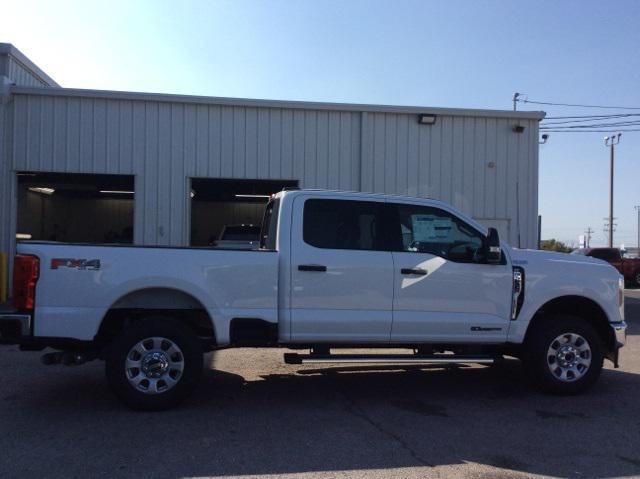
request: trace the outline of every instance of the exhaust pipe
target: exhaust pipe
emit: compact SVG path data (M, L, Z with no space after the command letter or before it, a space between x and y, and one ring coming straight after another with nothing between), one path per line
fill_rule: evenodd
M44 365L48 365L59 364L61 363L62 359L63 352L50 352L52 353L47 353L42 355L41 360Z
M42 363L46 365L62 364L68 366L76 365L80 365L86 363L88 359L85 355L78 353L66 352L62 351L53 352L44 354L41 359Z

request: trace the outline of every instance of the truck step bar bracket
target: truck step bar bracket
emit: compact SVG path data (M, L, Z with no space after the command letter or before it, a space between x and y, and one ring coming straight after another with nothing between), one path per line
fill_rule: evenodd
M502 358L496 356L476 355L472 356L447 354L433 355L401 354L394 354L390 355L380 354L310 354L284 353L284 362L287 364L309 364L330 363L343 364L348 363L394 365L411 364L415 365L424 364L494 364Z

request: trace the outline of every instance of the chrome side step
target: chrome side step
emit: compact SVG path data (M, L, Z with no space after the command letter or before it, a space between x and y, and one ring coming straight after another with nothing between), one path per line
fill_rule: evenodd
M399 364L492 364L496 362L497 358L490 356L468 356L448 354L430 355L406 354L395 354L391 355L377 354L340 354L332 355L284 353L284 362L287 364L313 364L330 363L343 364L348 363L393 365Z

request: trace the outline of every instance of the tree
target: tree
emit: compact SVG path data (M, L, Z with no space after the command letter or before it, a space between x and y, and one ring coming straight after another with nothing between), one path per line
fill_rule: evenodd
M573 245L568 245L562 242L555 239L551 239L547 240L542 240L540 246L541 250L546 250L560 252L570 253L574 249Z

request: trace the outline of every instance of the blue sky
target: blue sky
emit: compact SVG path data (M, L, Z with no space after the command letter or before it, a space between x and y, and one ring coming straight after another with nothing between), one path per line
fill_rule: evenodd
M529 99L565 103L640 106L640 2L633 0L611 2L599 1L381 1L135 1L84 2L23 0L4 4L0 41L13 43L62 85L70 87L258 98L476 108L511 109L511 95L516 91L528 94ZM604 243L603 219L608 213L608 152L603 143L603 133L554 133L540 151L540 213L543 217L543 237L574 241L588 225L595 229L593 244ZM640 205L640 131L624 133L616 157L616 242L636 246L636 204ZM595 110L520 104L519 109L545 109L550 116L599 113Z

